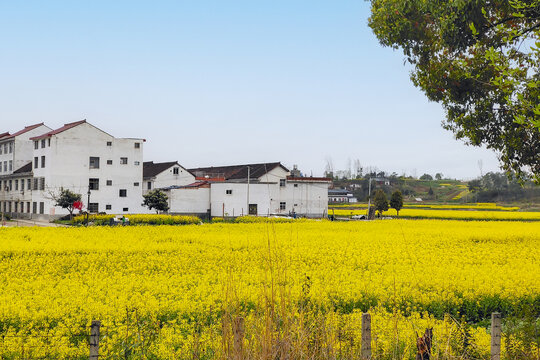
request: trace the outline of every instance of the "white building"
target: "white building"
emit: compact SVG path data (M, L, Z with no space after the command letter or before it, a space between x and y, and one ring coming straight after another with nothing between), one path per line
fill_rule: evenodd
M195 182L195 176L177 162L176 161L172 162L154 163L153 161L149 161L143 163L143 180L144 184L143 189L144 194L156 188L162 188L172 186L181 186L190 184Z
M52 216L68 214L67 210L55 206L51 194L57 194L63 187L83 195L83 204L92 213L104 212L117 214L142 212L142 176L144 139L116 138L83 120L67 124L60 128L31 138L34 146L33 159L33 170L34 182L32 198L35 213ZM88 202L88 191L91 195Z
M267 216L272 215L293 215L312 217L323 217L327 215L328 195L328 187L331 179L308 177L291 177L288 169L280 163L269 163L190 169L189 171L196 176L196 183L182 186L171 186L163 189L169 197L170 212L174 213L232 217L247 215Z

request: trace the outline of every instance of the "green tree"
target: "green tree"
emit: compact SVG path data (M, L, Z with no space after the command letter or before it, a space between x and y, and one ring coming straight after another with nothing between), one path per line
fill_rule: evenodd
M73 216L73 212L75 208L74 204L77 202L81 202L81 198L82 198L81 194L78 194L68 189L60 188L59 193L55 194L51 194L53 199L55 202L55 206L59 206L63 208L68 210L70 215L71 220Z
M441 103L446 113L446 119L443 126L468 144L476 146L484 145L498 153L502 168L508 172L514 171L522 181L530 174L536 183L540 183L540 0L485 0L465 1L459 0L437 1L415 0L371 0L371 14L369 24L383 46L402 49L407 60L413 67L411 78L414 84L424 92L429 100Z
M433 180L433 177L431 175L427 174L423 174L420 178L420 180L425 180L429 181Z
M399 215L399 211L402 209L403 205L403 196L401 192L402 191L397 190L392 193L390 203L390 207L396 210L397 214L398 217Z
M382 215L382 211L386 211L390 208L389 207L388 201L385 193L381 190L377 190L374 197L374 205L376 210L379 214L379 216Z
M440 179L441 181L443 177L442 173L436 173L435 178L435 179L440 181Z
M147 206L150 210L155 209L157 214L160 211L166 211L169 209L168 202L168 198L164 192L158 189L146 193L148 194L143 195L144 200L142 206Z

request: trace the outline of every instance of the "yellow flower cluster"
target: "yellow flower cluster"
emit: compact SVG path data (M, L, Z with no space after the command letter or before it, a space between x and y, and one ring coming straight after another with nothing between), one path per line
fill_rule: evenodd
M414 335L428 326L435 326L437 354L452 354L450 340L458 327L445 314L449 313L458 320L462 317L473 323L486 321L493 310L509 314L529 306L537 314L540 294L540 223L419 220L397 220L393 221L355 222L304 221L287 223L213 224L180 227L0 228L0 358L43 358L60 359L88 356L87 332L92 319L102 320L102 338L100 352L103 356L141 358L192 358L195 351L203 358L220 357L223 350L222 314L240 314L246 318L246 345L260 350L267 319L274 319L275 333L310 351L321 341L335 351L358 351L361 312L369 310L373 316L373 348L379 360L398 352L406 359L415 349ZM470 339L484 356L489 353L489 334L485 327L472 328Z
M495 220L518 221L540 221L540 212L520 212L498 211L491 211L485 210L481 211L461 210L446 210L424 209L410 209L404 208L399 211L399 217L402 218L427 219L443 219L466 220ZM355 215L367 215L367 210L362 209L356 210L334 209L329 209L329 214L333 214L337 216L345 216L349 217ZM397 216L396 210L392 208L382 214L386 216Z
M125 215L131 225L141 225L145 224L156 225L178 225L197 224L201 222L199 218L195 216L156 214L135 214L131 215ZM99 225L108 225L112 219L116 217L115 215L90 215L88 220L90 224ZM72 219L72 224L84 224L86 221L86 215L79 215Z

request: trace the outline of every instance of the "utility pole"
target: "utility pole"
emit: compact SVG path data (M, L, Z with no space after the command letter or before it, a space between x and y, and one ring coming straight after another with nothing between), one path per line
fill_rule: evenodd
M88 227L89 219L89 208L91 191L90 190L90 186L89 186L87 194L88 195L87 206L86 223L86 227Z
M247 214L249 215L250 210L249 209L249 197L250 177L250 166L247 166Z
M369 212L371 204L371 183L372 179L370 176L369 180L368 197L368 215L369 217Z

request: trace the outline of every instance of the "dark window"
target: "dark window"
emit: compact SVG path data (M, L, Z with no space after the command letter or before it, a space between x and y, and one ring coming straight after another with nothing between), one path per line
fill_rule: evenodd
M106 183L107 186L112 186L112 180L107 180Z
M294 187L298 187L298 184L294 184Z
M127 208L123 208L123 212L127 212L130 210Z
M97 213L99 210L99 204L97 203L89 203L88 206L88 211L91 213Z
M228 189L230 190L226 190L226 194L229 195L233 194L232 193L232 189Z
M90 157L89 160L89 168L92 169L99 169L100 158L98 157Z
M110 141L109 140L106 144L108 145L106 146L112 146L112 142Z
M19 181L17 180L15 180L15 190L18 191L18 187Z
M45 156L41 156L41 167L44 168L45 166Z
M178 175L179 173L179 169L180 168L177 167L173 168L173 173L174 175Z
M34 141L34 149L38 149L39 147L39 143L36 139L36 141Z
M44 202L40 202L39 205L40 210L40 214L44 214Z
M107 206L106 204L106 210L111 210L112 208L112 206L108 204Z
M45 190L45 178L43 177L41 178L39 178L39 190Z
M51 143L51 138L46 139L48 140L48 147L50 147Z
M31 207L30 202L27 202L27 211L25 212L30 213L30 205Z
M99 190L99 179L97 178L90 178L89 181L89 190Z
M113 160L107 160L107 165L112 165L113 164Z
M119 192L119 197L127 197L127 190L125 189L120 189Z
M147 184L147 189L150 190L151 190L152 186L152 182L150 181L148 181Z
M9 191L12 191L13 187L12 189L12 180L9 180Z
M137 166L141 164L140 163L139 161L135 161L134 164L135 165Z
M138 149L140 148L140 143L136 142L135 144L134 142L134 146L137 150Z
M38 168L39 164L39 160L38 157L34 157L34 169Z
M34 214L37 214L37 202L33 202L32 211Z
M31 190L31 186L32 188L31 183L31 179L27 179L27 190Z
M134 182L133 186L134 185L136 187L138 187L140 185L139 182Z
M120 160L120 164L128 164L128 158L126 157L121 157Z
M38 190L38 183L39 179L38 178L34 178L33 181L33 190Z
M41 148L45 148L46 144L46 139L42 139L41 142Z
M285 210L286 208L286 202L280 202L280 210Z
M286 184L286 180L284 179L280 179L280 187L284 187Z

